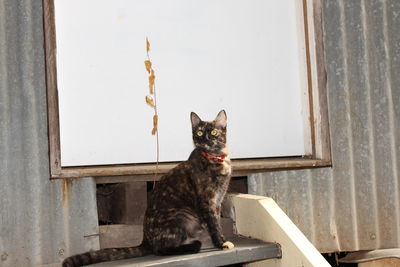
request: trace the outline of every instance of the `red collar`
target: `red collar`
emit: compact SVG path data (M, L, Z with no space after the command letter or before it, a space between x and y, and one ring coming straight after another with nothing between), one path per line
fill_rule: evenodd
M212 160L212 161L220 163L224 162L224 160L226 157L226 155L212 155L208 153L201 151L201 154L205 157Z

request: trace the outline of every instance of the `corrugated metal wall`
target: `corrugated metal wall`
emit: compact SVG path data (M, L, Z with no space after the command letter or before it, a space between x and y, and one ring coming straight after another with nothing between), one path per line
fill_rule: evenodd
M95 195L95 182L91 179L84 179L70 183L49 180L49 172L46 97L43 38L42 0L0 0L0 266L38 266L58 262L62 253L83 251L99 247L98 236L84 238L84 236L97 233L97 215Z
M323 4L330 124L332 146L333 168L275 172L253 175L249 179L249 190L253 193L272 196L321 251L355 250L399 246L400 228L399 184L400 162L400 1L354 0L341 1L325 0ZM37 266L59 262L64 252L68 254L99 247L98 238L90 235L98 233L95 194L95 182L91 179L81 179L71 183L49 180L45 75L44 64L42 10L42 0L0 0L0 266Z
M333 168L273 172L249 176L249 189L251 193L270 196L274 198L319 250L325 252L396 247L400 247L400 214L399 191L400 157L400 0L324 0L323 4L324 38L327 79L329 119L331 138Z

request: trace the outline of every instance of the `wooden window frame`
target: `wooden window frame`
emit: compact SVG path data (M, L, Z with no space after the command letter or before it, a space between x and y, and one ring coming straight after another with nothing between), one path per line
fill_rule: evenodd
M307 92L310 127L311 150L309 155L301 157L268 158L256 159L232 159L234 176L242 176L250 173L281 169L290 169L331 166L331 159L327 104L326 77L324 63L322 21L321 0L302 0L305 38L305 51L307 70L307 80L308 88ZM54 0L43 0L44 18L45 52L47 94L50 170L52 179L65 178L100 177L105 181L118 175L120 180L135 180L139 181L152 180L156 169L156 163L95 166L61 167L60 136L56 62L56 40L54 10ZM163 175L179 163L160 163L158 167L158 174Z

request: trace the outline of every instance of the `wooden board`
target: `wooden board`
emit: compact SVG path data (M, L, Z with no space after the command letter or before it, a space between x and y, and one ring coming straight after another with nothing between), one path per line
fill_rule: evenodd
M107 262L93 265L91 266L104 267L129 266L196 266L200 267L221 266L231 264L250 262L281 257L281 253L279 244L273 243L269 243L247 238L237 238L233 240L236 248L229 250L219 250L215 249L209 250L203 250L199 253L186 255L172 256L167 256L163 257L159 256L148 256L134 259L122 260L111 262Z

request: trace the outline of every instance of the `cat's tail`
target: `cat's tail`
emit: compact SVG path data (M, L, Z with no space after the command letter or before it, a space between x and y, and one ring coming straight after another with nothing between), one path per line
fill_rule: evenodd
M136 247L120 248L110 248L98 250L72 256L65 259L62 264L62 267L79 267L85 265L93 264L101 262L133 258L144 256L152 253L153 252L145 247L145 246L141 245Z

